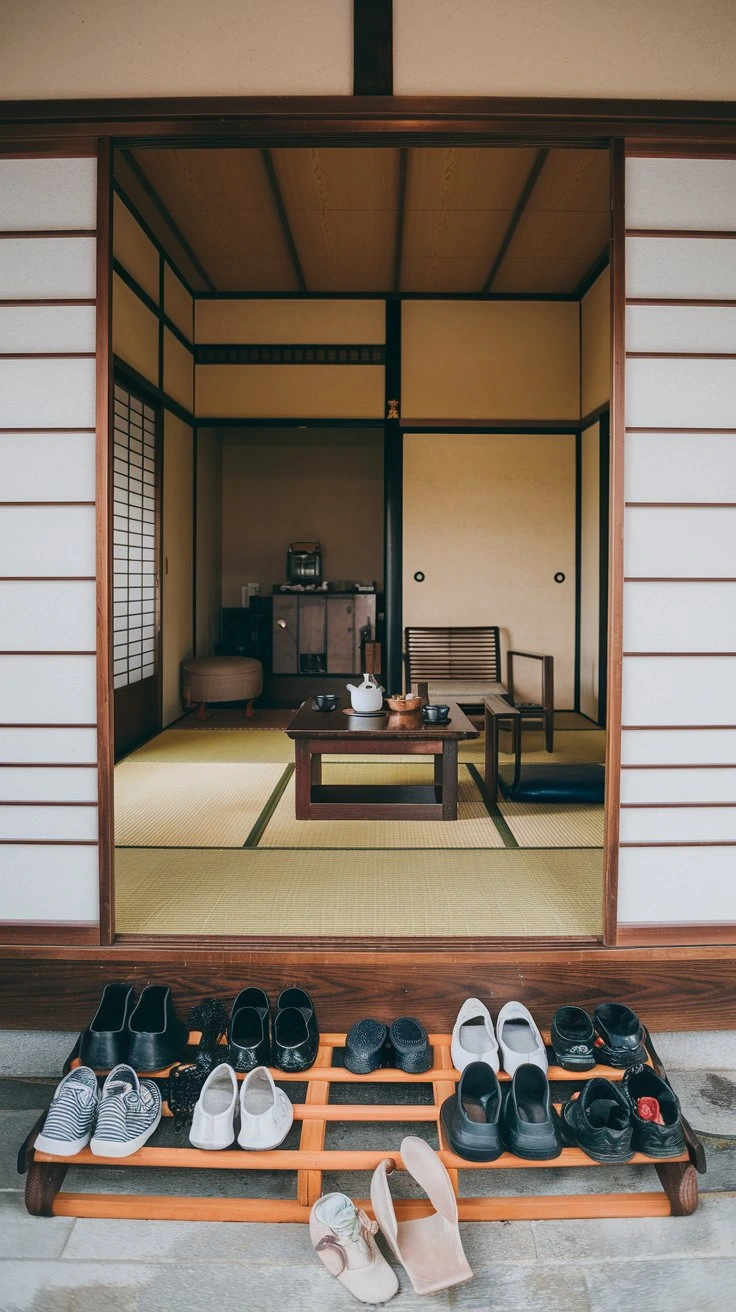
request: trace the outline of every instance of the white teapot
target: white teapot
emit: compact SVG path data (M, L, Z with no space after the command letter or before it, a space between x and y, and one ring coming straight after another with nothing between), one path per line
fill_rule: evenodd
M363 682L359 685L348 684L347 688L351 696L352 709L358 712L369 712L381 710L383 705L383 688L378 685L373 675L365 673L363 677Z

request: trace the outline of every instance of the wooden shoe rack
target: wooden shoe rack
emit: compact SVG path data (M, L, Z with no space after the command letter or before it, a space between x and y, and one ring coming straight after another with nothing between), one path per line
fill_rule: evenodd
M271 1222L304 1222L323 1189L323 1172L372 1172L379 1162L389 1157L397 1170L404 1167L394 1139L382 1151L331 1150L324 1147L329 1122L404 1123L411 1134L413 1126L435 1123L439 1133L440 1153L457 1194L460 1171L530 1169L543 1172L560 1167L597 1168L597 1164L578 1148L565 1148L556 1160L532 1163L506 1152L494 1162L474 1164L451 1153L443 1142L439 1116L441 1103L454 1092L459 1076L452 1066L449 1034L430 1035L434 1066L423 1075L408 1075L395 1069L381 1069L369 1075L356 1076L334 1062L334 1053L345 1045L344 1034L324 1034L314 1066L304 1073L272 1072L278 1083L306 1083L305 1101L294 1104L294 1121L301 1124L299 1148L249 1152L236 1147L222 1151L203 1151L190 1146L156 1147L155 1139L127 1159L94 1157L88 1147L69 1159L34 1151L33 1144L46 1116L42 1114L19 1152L19 1170L27 1172L25 1199L28 1211L34 1215L121 1218ZM678 1157L659 1162L638 1153L627 1165L655 1168L662 1189L634 1192L459 1197L459 1219L468 1221L688 1215L698 1206L697 1171L705 1171L704 1150L686 1122L687 1151ZM121 1185L128 1171L137 1168L197 1168L245 1171L288 1171L296 1174L295 1199L213 1197L148 1194L60 1192L68 1167L95 1166L120 1168ZM330 1103L330 1090L335 1083L354 1086L357 1100L361 1084L432 1085L432 1103L414 1104ZM599 1075L616 1081L623 1073L600 1065L583 1075L550 1065L550 1082L578 1082ZM398 1219L407 1219L431 1213L430 1203L421 1200L396 1200ZM649 1040L649 1062L663 1078L665 1073ZM150 1073L150 1078L165 1082L169 1070ZM64 1068L80 1065L75 1049ZM369 1200L355 1200L372 1215ZM200 1036L192 1032L189 1042L196 1043Z

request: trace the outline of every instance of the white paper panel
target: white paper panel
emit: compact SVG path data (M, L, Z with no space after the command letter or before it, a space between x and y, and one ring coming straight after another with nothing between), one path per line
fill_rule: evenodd
M687 427L713 428L736 427L736 360L682 359L628 359L626 370L626 423L633 427Z
M95 359L60 360L56 359L24 360L0 359L0 428L60 428L93 427L95 423Z
M95 267L96 261L95 238L7 238L0 240L0 299L36 299L89 298L95 296Z
M718 843L736 842L736 806L714 807L696 807L677 806L673 807L622 809L620 815L620 843ZM736 851L734 855L736 867Z
M0 866L0 904L3 920L94 922L99 917L98 869L99 856L97 846L22 846L8 845L3 848Z
M736 298L736 240L719 238L629 237L626 241L626 293L629 298L709 298L728 300Z
M95 433L42 433L20 432L0 434L0 476L2 480L2 501L91 501L95 499Z
M630 351L726 353L736 351L736 306L693 306L629 305L626 310L626 349Z
M96 768L71 768L55 767L25 768L19 765L11 768L0 768L0 801L77 802L96 802L98 794Z
M621 781L621 803L647 803L666 802L670 803L731 802L736 805L736 766L731 769L701 769L623 770Z
M0 307L0 352L89 352L95 350L95 306L39 306L17 305L8 307Z
M0 654L0 724L68 724L91 725L97 723L95 656L12 656Z
M63 158L59 159L0 159L0 231L94 229L96 225L96 160L92 158Z
M94 765L97 751L97 735L95 729L27 728L0 728L0 763L81 763Z
M623 664L622 724L627 725L705 725L736 724L736 657L652 657L648 658L624 657Z
M629 228L701 230L733 230L735 226L736 204L736 160L653 158L631 158L626 161L626 221Z
M96 650L96 590L94 582L0 582L0 614L4 618L0 627L0 648L27 651L80 650Z
M736 502L736 434L629 433L626 440L625 481L625 499L631 501L693 501Z
M625 583L624 606L624 630L623 647L625 651L736 651L736 584L676 583L630 583Z
M44 507L0 506L0 576L12 577L37 576L91 576L95 574L95 507L52 506Z
M628 507L625 512L624 551L626 575L631 577L674 578L711 578L736 577L736 509L728 508Z
M51 840L56 842L67 841L80 842L97 841L98 829L97 807L34 806L30 807L0 806L0 839L15 841Z
M623 765L694 764L726 764L736 766L736 729L690 729L678 730L624 731L622 735L622 761ZM622 785L627 773L625 770L622 775Z
M736 921L736 880L733 875L736 850L732 847L703 847L699 848L625 848L620 851L618 911L620 924L655 923L712 923Z

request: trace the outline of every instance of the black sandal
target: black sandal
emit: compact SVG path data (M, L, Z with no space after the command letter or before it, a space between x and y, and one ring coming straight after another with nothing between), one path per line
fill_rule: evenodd
M424 1026L413 1017L401 1017L392 1023L390 1031L390 1040L395 1056L395 1066L406 1073L419 1074L428 1071L433 1063L433 1055Z
M353 1024L347 1034L346 1041L344 1063L345 1068L355 1074L368 1074L390 1063L390 1050L388 1046L388 1027L374 1018L367 1018Z

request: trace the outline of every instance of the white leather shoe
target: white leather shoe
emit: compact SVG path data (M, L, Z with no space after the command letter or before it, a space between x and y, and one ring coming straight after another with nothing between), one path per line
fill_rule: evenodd
M240 1091L240 1112L241 1122L237 1142L246 1150L268 1150L279 1146L287 1136L293 1122L293 1108L285 1092L276 1086L268 1069L261 1065L250 1072L242 1083Z
M502 1007L497 1018L496 1027L497 1036L501 1051L503 1068L509 1075L513 1075L517 1068L526 1062L536 1065L546 1072L548 1068L548 1060L545 1046L540 1032L528 1009L518 1001L510 1001Z
M490 1065L496 1073L500 1068L500 1060L498 1046L490 1014L486 1006L478 998L469 998L463 1004L459 1012L452 1032L451 1051L452 1062L455 1069L462 1072L471 1062L482 1061Z
M313 1247L329 1272L359 1301L370 1304L384 1303L395 1295L399 1287L398 1278L376 1245L377 1222L369 1219L363 1210L357 1211L351 1199L342 1193L334 1192L323 1196L314 1204L310 1216L310 1236Z
M238 1098L238 1083L234 1070L227 1064L220 1064L211 1071L204 1084L194 1110L189 1138L191 1143L200 1149L219 1150L229 1148L235 1141L234 1119Z

